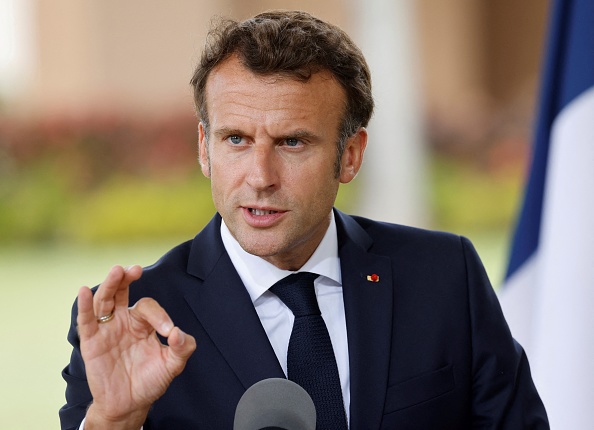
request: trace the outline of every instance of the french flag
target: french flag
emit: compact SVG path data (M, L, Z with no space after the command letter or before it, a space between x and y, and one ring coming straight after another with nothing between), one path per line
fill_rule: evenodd
M533 376L548 413L552 429L594 429L594 0L554 0L551 6L547 50L543 73L532 160L523 206L514 236L506 279L499 295L507 319L515 338L524 346L531 363Z

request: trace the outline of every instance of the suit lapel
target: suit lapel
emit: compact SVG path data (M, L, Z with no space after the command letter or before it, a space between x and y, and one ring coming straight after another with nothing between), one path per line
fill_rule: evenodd
M213 342L246 389L260 380L273 377L285 378L284 374L252 303L251 299L225 250L220 237L220 217L217 215L194 241L190 255L188 267L189 273L203 280L203 284L186 295L186 300Z
M340 254L348 341L350 367L351 403L350 407L351 419L351 428L379 428L382 417L388 380L392 331L393 297L393 286L391 261L388 257L371 254L367 251L372 244L372 240L362 228L351 218L337 211L336 212ZM378 274L379 282L367 281L367 275Z

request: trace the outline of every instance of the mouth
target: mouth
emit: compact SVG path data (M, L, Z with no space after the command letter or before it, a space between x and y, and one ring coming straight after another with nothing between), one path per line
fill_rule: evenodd
M248 211L254 216L261 216L270 215L278 213L278 211L272 210L267 210L252 208L248 208Z
M282 219L286 216L286 211L280 210L257 208L245 206L243 208L244 219L247 223L249 225L255 228L267 228L275 226Z

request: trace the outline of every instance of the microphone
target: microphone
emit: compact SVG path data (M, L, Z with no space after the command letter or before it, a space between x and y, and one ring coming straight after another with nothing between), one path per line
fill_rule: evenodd
M234 430L257 430L274 428L288 430L316 430L316 411L313 401L307 392L300 386L294 382L281 378L271 378L259 381L250 387L242 396L237 406L234 421Z

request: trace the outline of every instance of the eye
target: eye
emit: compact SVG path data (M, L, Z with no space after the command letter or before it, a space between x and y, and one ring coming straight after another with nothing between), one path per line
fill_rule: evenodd
M299 139L295 138L287 138L285 141L286 145L290 147L295 147L299 145L301 143Z
M232 144L237 145L241 143L242 141L242 137L237 135L231 135L233 136L229 136L228 139Z

